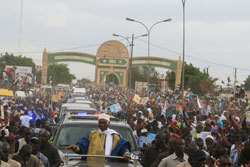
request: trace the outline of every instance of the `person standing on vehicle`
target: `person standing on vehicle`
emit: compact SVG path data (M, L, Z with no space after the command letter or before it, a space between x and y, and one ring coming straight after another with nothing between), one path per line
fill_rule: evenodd
M129 154L130 148L130 143L125 139L120 136L117 132L112 129L109 129L110 121L110 116L106 114L100 114L98 118L98 125L99 129L97 130L92 130L77 141L75 145L71 145L65 148L66 150L71 149L75 152L79 154L95 155L116 156L123 156L124 160L128 160L131 158ZM105 162L105 159L103 158L87 157L87 161L98 161ZM120 161L117 159L109 159L109 161Z

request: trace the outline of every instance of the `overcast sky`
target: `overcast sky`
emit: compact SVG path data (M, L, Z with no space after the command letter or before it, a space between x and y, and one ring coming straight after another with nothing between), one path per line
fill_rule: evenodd
M41 65L42 63L42 52L45 47L49 51L78 51L92 54L96 54L97 50L101 43L110 40L122 40L111 35L115 33L125 36L131 36L133 32L136 36L146 34L146 29L138 23L125 21L125 17L129 17L142 22L149 26L164 19L171 18L171 22L163 23L156 25L151 32L151 56L163 57L171 59L178 59L182 54L182 0L34 0L23 0L23 6L22 19L20 19L21 7L21 0L0 0L0 20L1 24L0 35L0 53L8 52L16 55L20 52L24 56L33 58L34 62ZM225 81L228 75L233 79L233 67L237 67L237 80L242 83L250 72L250 12L249 8L250 4L250 0L186 0L186 61L193 64L201 69L209 68L209 74L213 77L217 77ZM67 63L72 73L79 78L85 77L94 80L95 66L80 63ZM135 39L134 56L147 56L147 37ZM157 69L161 72L165 72L165 69ZM22 20L22 25L20 30L20 20ZM20 38L20 48L18 43ZM121 41L126 45L126 41Z

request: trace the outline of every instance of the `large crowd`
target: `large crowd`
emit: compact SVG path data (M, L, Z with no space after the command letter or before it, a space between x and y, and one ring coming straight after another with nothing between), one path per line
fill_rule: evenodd
M148 99L147 94L130 91L125 91L118 89L107 89L99 90L89 84L86 88L88 98L95 103L98 112L116 116L128 123L133 131L137 139L138 145L141 149L140 162L144 167L173 167L177 166L181 167L196 166L250 166L250 144L249 139L250 135L249 131L250 123L250 110L248 100L232 98L228 99L221 99L216 96L208 96L200 97L190 92L186 95L183 102L179 92L165 91L151 92ZM57 148L50 143L53 139L53 130L50 126L50 122L56 122L61 103L66 102L67 98L59 103L51 103L51 94L44 95L37 92L33 97L22 99L0 99L1 111L0 152L1 166L8 166L37 167L41 166L52 167L57 167L62 163ZM119 110L112 110L111 105L117 104L120 106Z

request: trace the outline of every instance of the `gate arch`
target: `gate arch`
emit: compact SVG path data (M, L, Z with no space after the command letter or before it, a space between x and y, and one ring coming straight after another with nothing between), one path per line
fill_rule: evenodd
M47 52L45 47L43 54L42 70L42 74L41 78L42 84L47 84L47 71L49 64L60 62L80 62L88 64L95 65L96 68L95 73L95 84L98 88L104 86L104 79L108 74L113 73L118 79L119 83L119 87L125 88L128 87L128 73L130 61L127 47L122 43L118 41L114 40L109 40L100 45L97 51L96 55L86 53L76 52ZM155 67L167 68L175 72L176 77L175 87L179 85L181 81L182 61L179 56L179 60L174 60L158 57L132 57L132 66L147 66L149 65Z

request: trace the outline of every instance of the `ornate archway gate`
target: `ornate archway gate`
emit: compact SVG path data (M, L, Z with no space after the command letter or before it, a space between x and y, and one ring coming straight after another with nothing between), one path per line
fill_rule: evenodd
M125 45L118 41L114 40L109 41L105 42L98 48L96 55L89 54L85 53L75 52L47 52L45 48L43 54L42 70L42 74L41 78L42 84L47 84L47 71L49 64L60 62L80 62L88 64L95 65L96 66L95 77L95 83L97 87L101 87L105 85L105 80L106 76L110 74L114 74L118 78L119 86L123 88L128 87L129 61L130 61L128 51ZM175 85L176 86L180 85L181 79L182 62L179 57L179 60L173 60L157 57L141 57L133 57L132 62L132 66L148 66L148 61L150 66L157 67L166 68L171 70L175 72L176 76L176 80Z

